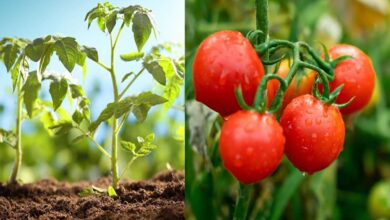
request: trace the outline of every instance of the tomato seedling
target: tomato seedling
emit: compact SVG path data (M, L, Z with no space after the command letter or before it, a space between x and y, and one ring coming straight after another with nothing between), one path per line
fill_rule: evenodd
M123 176L128 167L132 164L135 159L148 155L157 146L152 143L155 140L153 132L145 137L138 137L137 142L135 143L123 140L119 140L118 136L122 127L129 117L131 112L139 122L143 122L146 118L151 107L165 103L167 107L171 106L174 100L178 97L182 80L184 69L184 61L182 58L174 59L164 55L164 51L169 45L158 45L152 48L151 52L147 53L142 51L143 48L150 36L155 30L150 10L137 5L120 8L107 3L97 5L87 13L85 19L88 23L88 27L95 21L102 32L109 34L110 54L110 65L105 64L100 60L96 49L87 47L82 48L83 53L91 60L108 72L111 78L112 89L114 98L112 102L107 105L99 115L97 119L91 122L86 118L81 116L80 112L75 112L72 117L73 121L68 121L54 125L50 128L60 131L64 128L73 128L82 133L75 140L86 138L93 142L104 155L111 160L111 169L113 189L117 188L119 179ZM119 88L118 74L115 67L116 49L123 30L131 26L133 37L137 50L131 53L119 55L124 62L142 62L142 67L137 71L124 74L120 83L126 83L121 92ZM136 95L126 95L131 87L144 71L147 71L153 76L154 80L164 87L163 96L155 94L150 91L146 91ZM112 131L111 136L111 154L94 139L94 135L99 126L105 122L109 122ZM120 176L118 171L118 145L120 144L124 150L130 153L133 156ZM114 30L118 21L122 22L114 35ZM88 124L87 128L83 127L83 119Z

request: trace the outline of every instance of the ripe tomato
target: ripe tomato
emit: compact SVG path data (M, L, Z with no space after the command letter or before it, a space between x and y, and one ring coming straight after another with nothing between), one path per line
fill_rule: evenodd
M292 100L287 106L282 113L281 122L286 140L285 152L289 160L300 170L309 174L322 170L328 166L338 157L339 153L343 150L343 146L345 134L345 126L341 115L337 107L333 106L328 106L324 104L311 95L303 95Z
M234 94L234 91L240 84L242 89L244 99L248 104L252 104L258 86L264 74L264 68L256 52L249 41L239 32L233 31L222 31L213 34L204 40L199 47L196 54L193 65L193 78L195 94L196 99L222 115L224 117L240 110L238 103ZM268 90L271 92L273 88L270 84Z
M261 114L256 112L246 111L238 111L230 116L228 120L223 124L221 132L219 147L222 160L225 167L236 179L245 184L249 184L257 182L272 174L279 164L283 155L285 140L282 128L276 120L274 116L270 114Z
M281 113L283 110L291 100L299 96L306 94L311 94L311 91L314 83L315 77L316 76L315 72L310 72L306 70L299 70L294 77L291 83L288 87L285 93L281 110ZM287 78L286 77L290 69L289 62L288 60L283 60L281 63L279 68L277 74L283 78ZM272 80L272 83L274 83L275 93L273 94L273 98L276 94L277 90L279 87L279 81L275 80Z
M372 65L370 58L359 49L350 45L336 45L329 50L329 55L333 60L341 56L348 55L352 56L353 58L342 61L336 66L334 71L335 75L334 81L330 82L330 90L332 91L342 84L345 84L340 94L336 100L336 103L345 103L355 96L355 99L347 106L339 110L345 115L354 113L364 108L369 102L374 90L375 82L375 71Z

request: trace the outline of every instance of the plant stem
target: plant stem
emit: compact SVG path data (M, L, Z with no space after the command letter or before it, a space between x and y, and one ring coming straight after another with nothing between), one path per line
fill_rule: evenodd
M17 107L16 128L16 135L17 139L15 148L16 152L16 156L14 166L11 175L9 179L9 183L12 184L16 183L17 178L22 162L22 148L21 135L22 115L23 100L22 91L21 79L19 79L17 91Z
M250 197L253 187L252 185L245 185L240 183L239 186L238 195L235 208L233 220L244 220L247 218L247 214L250 198Z
M117 141L118 137L117 124L118 120L113 115L112 134L112 140L111 165L111 169L113 177L113 187L117 189L118 180L118 176L117 155ZM113 39L111 34L110 33L111 54L111 62L110 73L112 81L114 100L114 102L118 102L119 98L117 82L115 74L115 67L114 69L115 63L114 65L115 58L114 60L115 49L116 43L113 42ZM120 33L119 31L118 36Z
M256 0L256 27L257 29L262 31L263 32L263 36L262 34L258 43L262 43L266 41L268 38L269 33L268 18L268 0Z
M142 73L145 69L145 67L143 67L134 77L129 83L123 90L120 94L119 97L119 99L123 97L123 96L130 87L135 81Z
M137 158L138 157L133 157L127 164L124 170L123 169L121 176L120 174L120 178L122 178L128 169Z
M108 158L111 159L111 156L100 144L96 142L94 138L79 127L76 127L79 131L83 133L83 135L84 135L95 144L100 151Z

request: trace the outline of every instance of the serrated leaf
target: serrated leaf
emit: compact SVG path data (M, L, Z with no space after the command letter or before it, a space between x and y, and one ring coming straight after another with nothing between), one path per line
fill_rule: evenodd
M117 197L118 196L115 190L112 186L109 186L107 190L108 196L111 197Z
M32 118L33 114L34 105L36 100L38 97L38 93L41 87L41 84L38 79L36 71L32 71L28 76L26 82L23 87L23 97L27 112L30 118Z
M167 84L166 83L166 77L165 73L163 69L159 64L157 61L153 61L149 63L144 62L144 66L147 70L153 77L156 81L163 85Z
M120 55L120 58L124 61L131 61L138 60L144 57L144 52L130 52L132 53L124 54Z
M81 50L87 55L87 57L96 62L97 62L99 61L98 54L98 53L96 49L92 47L82 46Z
M78 58L78 45L74 38L69 37L65 37L65 38L58 39L55 43L55 50L57 55L62 63L69 72L72 72Z
M29 65L28 58L25 56L23 56L21 64L19 71L20 75L22 76L23 80L27 80L29 69Z
M123 149L127 151L131 152L135 153L134 152L136 149L136 145L134 143L126 141L121 141L121 145Z
M14 64L17 58L17 55L19 51L19 46L15 44L7 44L3 49L3 60L7 70L8 73Z
M134 37L135 42L137 46L138 51L141 51L143 47L149 38L150 35L153 27L148 15L144 13L137 12L133 17L133 24L132 29Z
M122 79L121 81L122 83L127 79L129 79L127 78L135 73L132 72L128 72L130 73L125 74Z
M46 68L50 61L52 55L54 51L54 47L53 44L46 44L44 47L42 55L39 62L39 67L38 69L39 73L43 74L46 69Z
M130 111L135 102L135 98L130 96L123 99L119 102L117 103L115 111L115 117L118 118L125 114L126 113Z
M114 12L110 12L112 13L107 17L106 24L105 24L107 29L110 34L115 26L117 18L117 13L119 12L115 11L112 11Z
M61 78L61 79L56 81L52 81L52 84L51 82L49 90L53 103L53 109L56 110L60 107L67 93L68 88L68 84L66 79L65 78Z

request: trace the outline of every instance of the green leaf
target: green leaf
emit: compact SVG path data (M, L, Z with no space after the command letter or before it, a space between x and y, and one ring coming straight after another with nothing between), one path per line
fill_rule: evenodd
M54 47L53 44L46 44L44 47L44 49L42 55L40 59L39 65L38 72L42 74L46 69L46 68L50 61L52 55L54 51Z
M23 59L23 55L19 56L19 57L11 70L11 77L12 81L13 91L15 91L15 90L19 76L20 71L21 63Z
M95 195L97 194L92 187L89 187L84 189L79 193L78 194L79 196L83 197L92 196L90 195Z
M81 86L76 84L71 84L69 85L73 100L74 99L80 97L85 97L85 94Z
M135 102L135 98L130 96L123 99L119 102L116 105L115 114L115 118L119 118L120 117L126 113L130 111L131 111L132 107L133 106Z
M149 105L141 104L142 105L137 105L133 106L132 112L135 116L139 123L140 121L140 123L144 122L147 117L148 111L150 110L150 106Z
M60 122L54 125L49 127L49 129L53 130L54 134L57 135L67 134L70 130L74 127L72 122L66 121L62 121L64 122Z
M105 24L107 29L109 33L111 33L113 29L114 28L116 23L117 17L118 12L116 11L112 11L114 12L110 12L112 13L107 17L106 24Z
M130 52L132 53L124 54L120 55L121 59L124 61L131 61L138 60L144 57L144 52Z
M272 204L271 211L271 215L270 219L275 220L280 219L286 206L288 202L292 197L294 193L296 193L297 189L302 181L303 181L304 177L298 170L294 169L292 169L290 173L285 180L282 185L277 191L275 195L274 203Z
M26 46L25 51L26 55L32 60L37 63L42 56L44 49L44 44L45 40L42 38L37 38L31 43Z
M134 143L126 141L121 141L121 145L123 149L127 151L132 152L134 153L136 149L136 145Z
M19 51L19 46L15 44L7 44L3 49L4 56L3 54L3 60L7 70L8 73L14 64L17 58L17 55Z
M89 131L94 132L101 123L109 119L114 115L116 106L115 103L109 103L106 107L100 114L98 117L98 119L90 124L89 129Z
M82 46L81 49L87 56L87 57L96 62L100 61L99 60L98 55L98 53L96 49L92 47Z
M165 73L163 69L159 64L157 61L153 61L149 63L144 62L144 66L151 75L152 73L153 78L158 82L163 85L167 84L166 83L166 78Z
M139 104L144 104L152 106L155 105L162 104L166 102L167 102L167 98L166 100L165 98L155 94L151 92L142 92L144 93L140 93L136 98L136 103Z
M80 124L82 121L84 117L83 115L80 111L76 110L75 111L72 115L72 117L73 121L77 123L78 124Z
M144 138L144 141L148 143L152 143L153 142L155 137L154 133L152 133L148 135Z
M83 134L80 135L71 140L72 143L76 143L82 140L83 139L89 137L87 135Z
M107 190L108 196L111 197L117 197L118 196L115 190L112 186L109 186Z
M180 90L182 83L183 85L183 80L176 75L173 75L172 77L168 79L168 82L163 91L163 97L167 99L168 100L164 105L165 109L169 109L173 104L177 97L178 98L180 94Z
M133 24L132 29L134 37L135 42L137 46L138 51L141 51L143 47L149 38L150 35L153 27L148 15L144 13L137 12L133 17Z
M105 18L103 17L98 17L97 22L98 26L102 32L105 32Z
M23 95L24 101L26 108L28 114L31 119L33 115L33 110L35 102L38 97L38 93L41 87L41 84L38 79L36 71L32 71L28 76L25 84L23 87L23 91L24 91Z
M54 134L52 130L48 128L54 125L55 123L55 119L52 113L48 111L45 111L42 115L41 113L40 120L44 127L50 135L52 135Z
M5 143L10 146L10 147L15 148L17 143L17 139L16 135L13 131L3 130L5 129L0 129L0 143Z
M19 69L19 74L22 76L23 80L27 80L28 75L29 71L29 64L28 60L26 56L23 56L20 68Z
M79 53L78 49L78 45L74 38L68 37L64 37L66 38L61 38L56 41L55 46L55 50L57 55L62 63L69 72L72 72L78 58L78 53Z
M64 78L59 79L61 80L56 81L52 81L52 84L51 82L49 90L53 103L53 109L56 110L59 108L63 101L67 93L68 88L68 84L66 79Z
M122 79L121 82L123 83L127 78L128 80L128 77L134 74L134 72L130 72L126 74L125 74Z

